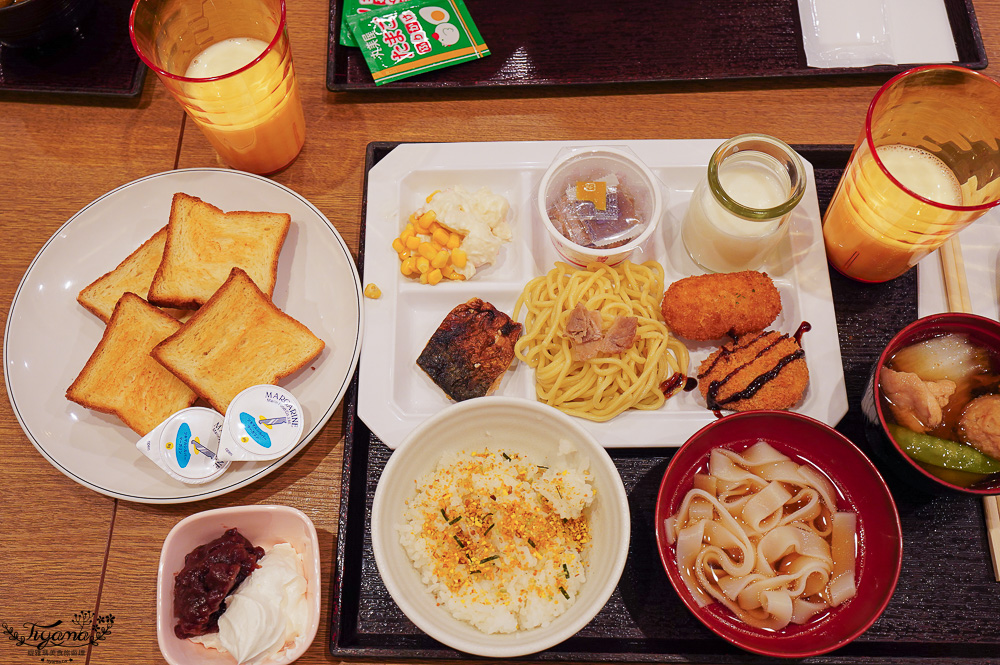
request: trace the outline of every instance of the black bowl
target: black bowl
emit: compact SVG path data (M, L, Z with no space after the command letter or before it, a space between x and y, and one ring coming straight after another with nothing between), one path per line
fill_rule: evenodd
M40 46L72 32L83 20L94 6L94 0L23 0L0 9L0 44L15 48Z
M892 473L915 488L931 494L961 493L986 496L1000 494L1000 474L993 474L971 486L958 485L931 473L910 457L893 438L887 428L886 409L879 395L878 380L879 370L895 352L908 345L930 338L949 333L960 333L965 335L973 342L990 350L995 356L1000 356L1000 322L973 314L957 313L942 313L928 316L915 321L904 328L893 337L872 367L861 405L864 417L866 437L874 452L889 468Z

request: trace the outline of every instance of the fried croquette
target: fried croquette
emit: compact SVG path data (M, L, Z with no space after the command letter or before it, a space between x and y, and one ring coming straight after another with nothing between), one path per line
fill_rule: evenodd
M788 409L799 401L808 384L809 374L802 348L794 338L772 330L747 334L723 346L702 362L699 369L699 388L711 410L745 411L763 409Z
M751 332L762 330L772 323L781 311L780 293L766 273L755 271L743 271L734 273L707 274L684 278L670 285L664 295L661 305L661 310L667 324L673 332L684 338L701 341L719 338L727 334L738 336Z

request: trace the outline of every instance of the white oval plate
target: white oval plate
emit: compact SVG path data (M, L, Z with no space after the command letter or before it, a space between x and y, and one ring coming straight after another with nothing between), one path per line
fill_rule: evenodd
M360 279L349 250L338 232L323 214L299 194L267 178L231 170L200 168L159 173L125 184L93 201L67 221L34 258L15 294L4 334L4 375L12 409L33 446L60 471L82 485L109 496L144 503L179 503L199 500L227 493L266 476L302 450L321 430L343 398L359 358L363 326ZM65 399L65 392L89 358L103 334L105 324L75 301L79 290L112 269L167 222L172 197L177 191L196 196L224 210L263 210L290 213L292 222L280 256L273 302L324 340L327 347L311 364L281 383L300 400L307 425L301 442L286 455L273 461L236 463L225 474L205 485L186 485L167 476L134 447L139 436L113 416L95 412Z

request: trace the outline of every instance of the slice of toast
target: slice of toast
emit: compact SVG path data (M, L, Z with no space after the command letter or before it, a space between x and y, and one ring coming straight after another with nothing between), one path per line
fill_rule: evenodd
M204 304L227 279L233 266L243 269L269 298L273 295L277 272L278 258L291 221L288 213L234 211L226 212L193 196L178 192L173 198L163 255L149 289L149 301L158 306L195 309Z
M179 322L133 293L125 293L116 305L101 340L79 375L65 393L68 399L91 409L115 415L137 433L144 436L176 411L190 406L198 399L195 393L148 354L152 348L180 328Z
M233 268L228 279L204 305L175 333L158 344L152 351L152 356L193 389L219 412L224 414L232 399L245 388L260 384L274 384L306 365L322 351L324 343L305 326L276 307L242 269Z
M163 227L125 259L113 270L105 274L81 290L77 298L80 304L107 323L110 319L116 304L125 293L130 292L143 298L147 296L154 275L161 261L167 235L167 227ZM181 318L188 313L184 310L170 309L165 312L176 318Z

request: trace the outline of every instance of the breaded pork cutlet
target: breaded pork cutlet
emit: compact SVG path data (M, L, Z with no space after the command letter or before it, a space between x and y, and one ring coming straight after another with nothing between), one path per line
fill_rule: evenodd
M478 298L474 298L457 306L446 316L417 359L417 363L452 400L459 401L488 395L497 388L504 373L514 359L514 346L524 328L503 312L496 310L493 305Z
M699 388L710 410L745 411L763 409L789 409L800 400L808 384L809 374L802 348L795 338L771 330L747 334L725 345L705 359L699 367Z
M668 327L676 334L687 339L700 341L716 339L728 334L738 336L751 332L763 330L776 319L782 308L780 294L766 273L755 271L744 271L733 273L706 274L684 278L670 285L664 295L660 308Z

